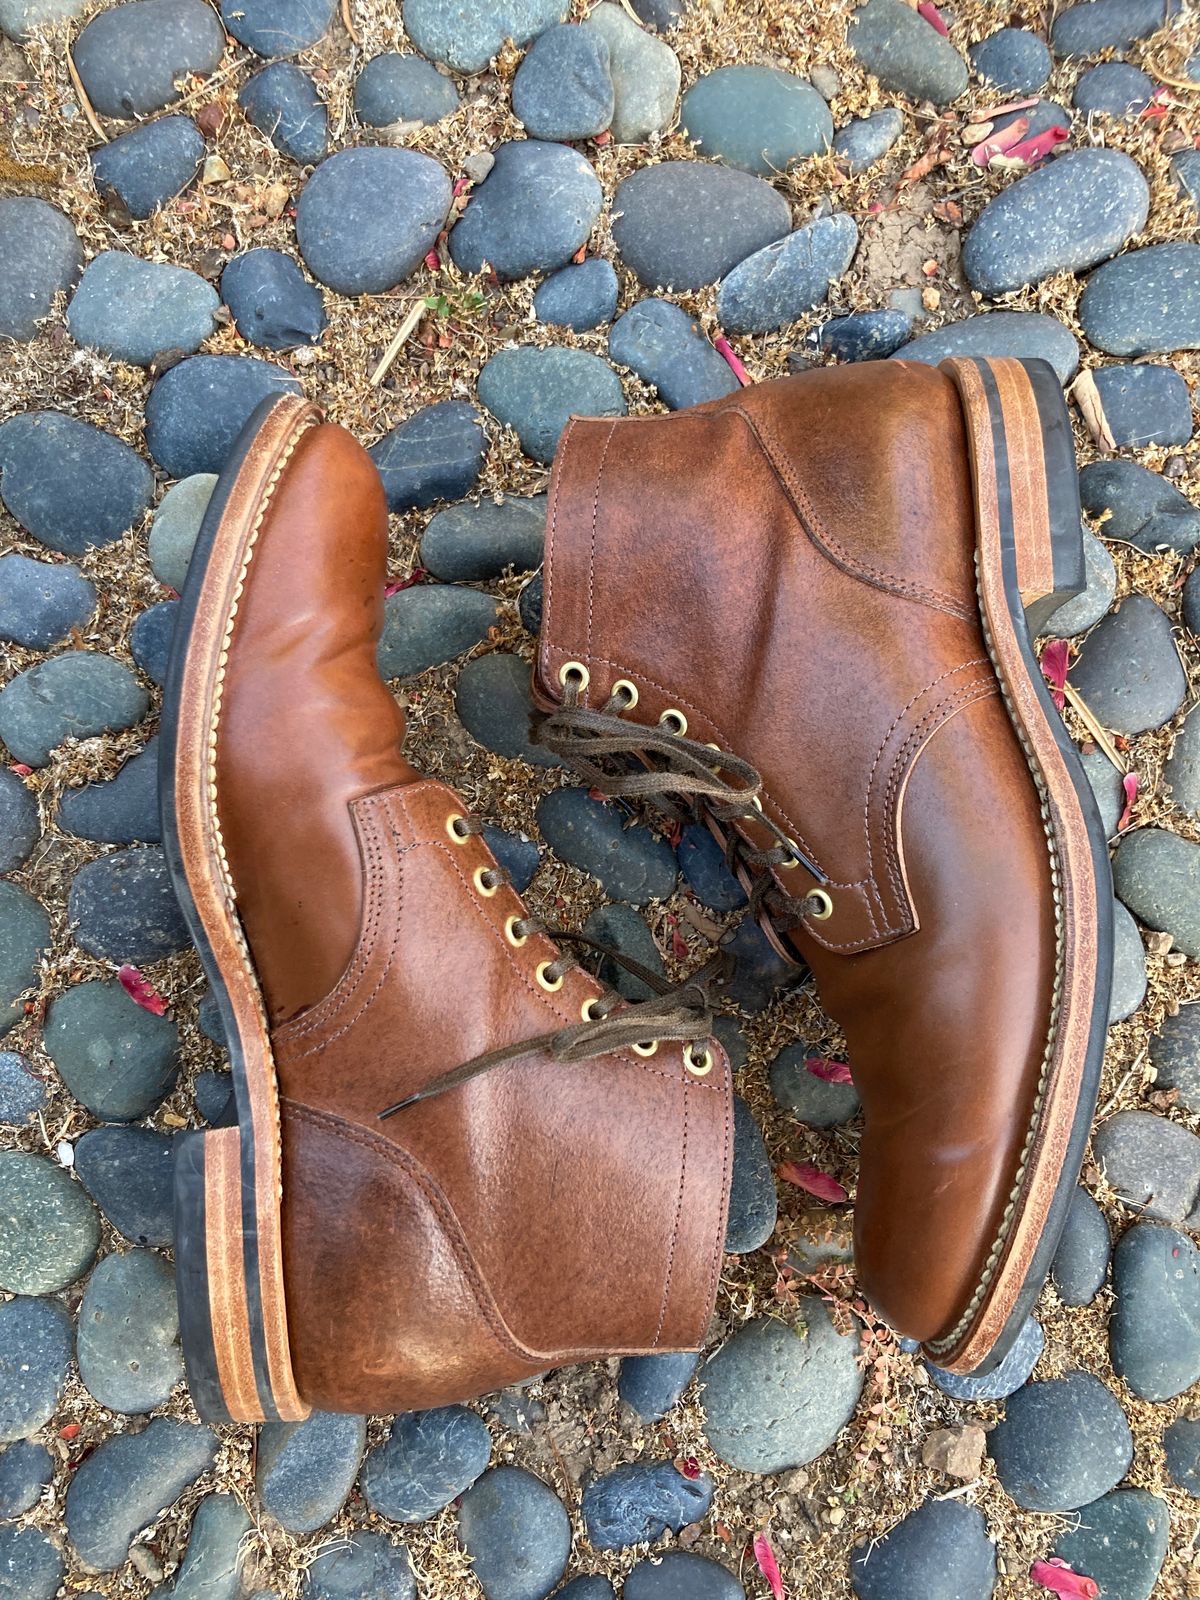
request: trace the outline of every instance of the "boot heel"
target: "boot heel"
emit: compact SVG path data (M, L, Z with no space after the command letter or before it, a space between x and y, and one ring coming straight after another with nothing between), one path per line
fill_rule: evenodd
M242 1135L237 1126L179 1136L174 1172L176 1232L175 1253L179 1314L188 1384L198 1414L207 1422L252 1422L271 1419L300 1420L309 1410L291 1394L280 1401L266 1376L256 1229L245 1224Z

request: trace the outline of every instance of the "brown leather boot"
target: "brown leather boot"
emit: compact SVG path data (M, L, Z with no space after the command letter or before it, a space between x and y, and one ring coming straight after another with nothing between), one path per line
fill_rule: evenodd
M365 451L306 402L288 396L259 408L222 473L193 555L163 706L163 835L176 886L225 1019L236 1093L237 1124L186 1138L177 1160L177 1268L188 1379L199 1412L211 1420L303 1417L309 1407L384 1413L461 1401L559 1364L610 1353L697 1347L710 1317L721 1258L731 1154L731 1096L727 1061L708 1033L705 996L688 989L630 1008L578 967L527 913L454 792L415 773L401 757L402 717L376 670L382 619L388 522L382 485Z
M571 422L560 448L552 482L536 694L550 715L541 738L603 791L700 803L773 938L812 965L825 1007L843 1029L865 1114L855 1220L859 1281L881 1313L941 1365L965 1373L997 1360L1017 1333L1047 1272L1089 1135L1105 1038L1111 961L1111 891L1105 838L1084 772L1049 696L1031 644L1043 619L1083 586L1083 554L1070 429L1058 383L1043 362L949 361L941 370L888 360L754 386L713 404L665 417Z

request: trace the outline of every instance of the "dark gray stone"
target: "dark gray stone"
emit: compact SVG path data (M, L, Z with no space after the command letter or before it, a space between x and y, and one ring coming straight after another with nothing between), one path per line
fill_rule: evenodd
M1190 393L1184 379L1171 367L1149 364L1123 364L1094 369L1092 374L1114 442L1119 447L1164 446L1189 442L1193 431Z
M232 257L221 275L221 293L243 338L266 349L283 350L317 342L327 323L321 291L306 279L295 260L279 251L260 248Z
M1059 319L1043 312L995 311L979 313L921 335L895 352L897 359L922 361L933 366L952 356L1038 358L1046 360L1053 366L1061 382L1067 383L1079 367L1079 347L1074 335Z
M91 651L71 651L36 664L13 677L0 693L0 736L16 760L39 767L49 762L52 752L68 738L80 739L133 726L148 711L148 696L129 669L112 657Z
M1025 29L1005 26L969 49L971 63L982 78L999 90L1014 94L1025 95L1035 93L1045 85L1053 68L1053 61L1046 43L1037 35Z
M158 805L158 746L156 735L143 750L127 759L113 778L63 791L55 821L63 831L87 839L116 844L158 843L162 834Z
M244 423L264 398L301 392L299 381L281 368L252 356L201 354L186 359L157 378L146 404L146 441L152 455L168 474L177 478L220 472Z
M479 477L487 447L480 413L466 401L450 400L424 406L370 447L369 454L381 476L391 512L426 508L440 499L456 499L470 492Z
M1123 50L1136 41L1154 32L1180 11L1180 0L1086 0L1057 14L1051 32L1051 46L1059 57L1091 55L1108 48Z
M773 1172L761 1129L749 1107L740 1096L734 1095L734 1127L732 1175L724 1248L729 1254L744 1254L760 1247L771 1237L777 1221L778 1205Z
M991 297L1034 284L1055 273L1085 269L1115 254L1147 221L1150 189L1141 171L1130 157L1119 151L1091 148L1068 152L1009 185L988 203L967 236L962 253L963 270L974 288Z
M708 341L699 323L673 303L660 299L646 299L635 304L617 319L609 334L609 353L614 362L631 368L641 379L657 388L660 396L671 409L682 409L730 394L740 386L731 368Z
M198 1074L193 1084L193 1093L198 1114L211 1126L221 1121L230 1105L233 1092L231 1074L225 1071L211 1071Z
M449 234L449 251L457 267L472 274L489 264L501 279L511 280L563 266L584 245L600 213L603 198L600 184L590 164L577 150L534 138L501 144L494 152L495 162L487 177L473 189L469 203Z
M1046 1512L1066 1512L1084 1506L1112 1488L1124 1476L1132 1460L1132 1440L1128 1423L1116 1398L1094 1375L1076 1370L1061 1378L1029 1384L1008 1399L1005 1418L988 1435L988 1446L1004 1489L1023 1509Z
M148 608L139 615L130 634L129 647L135 663L156 686L161 687L165 682L176 623L180 608L179 600L166 600Z
M196 176L205 154L205 141L192 118L182 115L173 115L136 127L90 153L95 189L102 200L119 203L132 220L145 220L181 193Z
M11 872L23 865L33 851L40 835L40 823L37 799L18 773L8 768L0 768L0 872Z
M1074 1190L1065 1226L1051 1266L1051 1278L1062 1302L1072 1307L1091 1304L1105 1281L1111 1250L1110 1236L1104 1214L1087 1190L1080 1186Z
M592 137L610 127L615 106L615 93L611 74L608 42L599 30L564 23L548 29L531 45L511 85L513 110L531 137L548 140L579 140Z
M503 1464L484 1473L462 1498L459 1513L459 1538L473 1562L473 1572L487 1600L543 1600L564 1573L570 1549L572 1531L566 1510L546 1484L525 1469Z
M598 1574L582 1574L570 1580L563 1588L555 1591L554 1600L616 1600L616 1592L610 1579Z
M328 111L311 76L292 62L275 62L248 79L239 91L238 102L249 121L283 153L301 165L309 165L320 161L326 152L328 135Z
M744 333L770 332L826 300L831 284L847 270L858 247L858 226L846 212L814 220L778 242L764 248L737 265L722 282L717 293L717 317L727 332Z
M403 1545L394 1545L382 1532L352 1532L329 1546L312 1562L301 1590L302 1600L417 1600L417 1587L407 1550Z
M1088 1575L1098 1587L1096 1593L1111 1600L1149 1600L1169 1548L1169 1508L1162 1499L1142 1489L1127 1489L1109 1494L1080 1510L1076 1524L1058 1537L1054 1553L1074 1571Z
M44 1030L45 1047L71 1093L93 1114L107 1121L132 1122L153 1110L173 1085L178 1068L178 1029L167 1016L158 1016L136 1003L116 980L94 980L74 985L51 1003Z
M425 126L433 124L454 112L460 104L459 92L454 82L421 56L387 52L369 59L355 82L354 107L360 121L371 127L381 128Z
M684 95L681 108L681 126L705 157L714 157L730 166L765 177L782 173L801 160L827 152L833 139L833 123L827 104L811 83L792 73L770 66L738 65L721 67L702 76Z
M157 846L119 850L79 868L72 882L68 903L68 919L76 925L75 940L88 953L113 962L150 963L188 947L189 936L170 884L162 851Z
M385 679L409 677L456 658L484 639L499 617L499 604L495 597L470 588L446 584L419 584L396 592L385 599L385 623L377 654L380 672Z
M661 1419L678 1403L696 1371L700 1358L697 1352L685 1352L626 1357L622 1360L618 1380L618 1394L644 1421L653 1422Z
M833 140L832 149L852 175L867 170L886 155L903 132L904 120L902 112L896 107L884 107L863 117L855 118L838 130Z
M848 35L850 48L863 65L877 76L884 87L904 94L917 101L929 100L938 105L946 105L967 90L968 78L967 65L954 46L918 13L898 0L870 0L851 17Z
M1170 171L1178 192L1191 200L1194 208L1200 210L1200 150L1190 148L1179 152L1170 158Z
M659 976L665 977L665 966L652 933L643 916L630 905L618 902L599 906L585 920L582 931L584 936L604 944ZM598 979L629 1000L639 1002L649 999L655 991L637 974L626 969L610 954L596 960L596 952L587 952L588 964L595 966Z
M1150 1111L1131 1110L1120 1112L1103 1122L1094 1135L1095 1156L1112 1188L1126 1205L1150 1218L1177 1224L1189 1219L1200 1199L1200 1138L1186 1128Z
M1084 590L1053 613L1042 626L1042 632L1048 637L1069 638L1085 632L1104 616L1111 605L1116 585L1116 568L1111 556L1102 541L1085 529L1083 533L1086 584Z
M479 657L466 663L458 677L455 693L456 710L466 729L484 748L502 756L520 758L540 768L560 765L554 757L530 740L530 721L534 711L531 695L529 664L515 655L501 652Z
M73 225L61 211L34 197L15 196L0 199L0 335L25 341L36 337L39 321L50 313L56 293L72 289L83 267L83 252Z
M744 917L738 923L732 935L725 936L724 948L734 961L733 974L724 988L728 998L742 1010L753 1013L764 1008L782 988L790 987L797 981L801 969L778 953L756 921Z
M27 39L35 29L80 16L84 8L83 0L0 0L0 30L6 37L19 41Z
M248 1552L245 1541L253 1525L247 1512L231 1494L211 1494L200 1501L193 1517L183 1561L173 1583L151 1592L161 1600L235 1600L243 1591L243 1570Z
M657 1541L665 1531L679 1532L683 1527L701 1522L712 1506L713 1483L706 1473L689 1480L669 1461L640 1461L619 1466L591 1479L582 1490L581 1511L591 1548L601 1550L625 1549L635 1544Z
M153 495L154 481L150 467L122 441L87 422L53 411L35 411L17 415L0 425L0 495L11 514L40 544L75 557L94 545L106 545L121 537L142 516Z
M1185 624L1193 634L1200 634L1200 578L1198 574L1199 568L1192 572L1184 586L1182 600L1182 608Z
M1140 921L1151 928L1171 934L1176 947L1191 957L1200 957L1200 845L1163 829L1151 827L1136 830L1121 841L1114 864L1114 877L1119 897Z
M80 1374L86 1388L100 1404L118 1413L139 1414L164 1404L184 1374L174 1276L170 1266L150 1250L137 1250L105 1257L91 1273L80 1305L77 1352Z
M179 81L192 75L205 77L219 66L225 45L224 29L214 11L201 0L134 0L95 14L80 32L73 46L74 63L93 106L102 116L125 119L142 117L168 106L182 95Z
M732 1573L719 1564L689 1551L668 1550L665 1554L640 1561L628 1573L622 1591L623 1600L745 1600L745 1590Z
M366 1446L366 1418L315 1411L301 1422L268 1422L260 1428L255 1469L255 1483L259 1499L268 1513L293 1534L310 1534L328 1523L342 1507L356 1479Z
M1088 341L1102 351L1118 356L1139 356L1200 348L1200 245L1183 241L1171 241L1139 248L1101 266L1089 278L1078 306L1079 323Z
M50 942L50 923L46 912L37 900L13 883L0 879L0 1034L6 1032L26 1014L18 998L28 989L35 986L40 961Z
M225 1047L227 1041L220 1003L215 993L207 988L198 1006L197 1019L200 1030L209 1039L220 1046Z
M65 1512L66 1531L84 1567L92 1571L113 1571L125 1561L132 1539L177 1499L215 1461L219 1440L209 1427L176 1422L159 1416L140 1433L109 1436L77 1467L67 1492Z
M0 1122L16 1125L27 1123L47 1103L47 1092L45 1082L31 1072L26 1058L15 1052L3 1050L0 1054Z
M38 1503L43 1489L53 1480L54 1460L44 1445L20 1439L0 1452L0 1522L11 1522Z
M1001 1362L989 1372L979 1375L960 1375L947 1372L926 1360L925 1366L934 1384L951 1398L967 1403L977 1403L1004 1399L1020 1390L1026 1384L1044 1349L1045 1337L1041 1325L1032 1316L1027 1319L1013 1344Z
M168 350L190 356L216 328L216 312L220 303L216 290L197 273L159 261L143 261L120 250L103 250L89 262L67 312L67 327L75 341L135 366L149 366ZM146 5L147 0L133 0L134 5Z
M1164 781L1170 785L1172 802L1183 814L1194 818L1200 816L1200 717L1189 715L1175 740L1171 754L1164 768Z
M701 288L722 278L749 256L784 237L791 228L791 214L785 199L764 180L721 165L682 161L669 161L637 170L619 184L613 203L613 238L623 259L644 286L685 290Z
M741 1471L775 1474L808 1463L829 1448L854 1412L864 1381L856 1359L859 1345L856 1328L844 1336L837 1331L824 1304L808 1296L797 1303L794 1314L802 1333L773 1317L761 1317L745 1323L704 1366L700 1375L709 1442L720 1460Z
M46 1534L34 1527L0 1529L0 1592L14 1600L54 1600L61 1586L65 1571L65 1564L58 1548Z
M238 40L259 55L270 58L293 55L317 43L330 28L337 9L337 0L221 0L221 12L226 28Z
M491 1437L480 1416L463 1406L455 1405L401 1415L394 1419L387 1439L369 1450L362 1474L362 1491L370 1510L394 1523L409 1524L422 1522L435 1515L470 1487L485 1469L491 1452Z
M658 32L668 32L676 27L687 11L690 0L631 0L633 9L643 25ZM580 1596L578 1600L586 1600L586 1597Z
M482 838L501 868L509 874L513 888L518 895L524 894L540 864L540 852L536 843L522 834L513 833L488 824L483 827Z
M806 1064L810 1053L804 1042L796 1042L784 1048L770 1065L770 1088L778 1103L791 1111L801 1123L814 1128L825 1129L842 1125L857 1115L861 1108L858 1094L853 1084L830 1082L809 1071Z
M27 1438L45 1425L53 1415L64 1387L74 1344L72 1324L64 1307L56 1300L17 1298L0 1305L0 1442L9 1443Z
M1116 732L1131 735L1162 726L1175 714L1187 696L1187 680L1176 650L1170 620L1148 596L1131 594L1090 633L1072 669L1071 681L1101 723Z
M618 282L613 265L603 258L593 257L577 264L569 264L551 275L534 292L534 311L540 321L551 325L568 327L578 332L587 331L611 320L615 312L618 299Z
M711 910L725 912L737 909L746 903L746 893L726 862L725 853L707 825L698 822L687 824L683 829L677 849L679 865L688 886L701 904Z
M528 1392L524 1387L516 1386L495 1393L485 1399L489 1415L501 1430L527 1438L532 1437L547 1420L548 1409L544 1401Z
M904 310L886 308L854 314L826 323L820 330L821 349L843 363L850 363L885 358L897 350L911 335L912 319Z
M182 591L191 555L208 503L217 480L215 473L198 473L184 478L170 487L155 510L149 536L149 557L152 570L160 582L178 593Z
M1078 474L1082 508L1101 523L1105 536L1128 542L1149 554L1165 548L1187 555L1200 543L1200 512L1168 479L1132 461L1100 460L1086 464Z
M626 415L626 405L619 377L607 362L588 352L572 349L525 346L498 351L484 366L478 377L479 398L500 423L514 428L526 453L536 460L548 463L553 459L561 433L572 415L609 417Z
M673 123L681 79L680 63L673 50L663 41L639 27L623 6L608 0L591 8L584 26L588 31L603 38L609 53L609 69L614 88L614 106L610 131L618 144L638 144L665 130Z
M174 1241L173 1193L174 1141L171 1136L143 1127L112 1126L95 1128L85 1133L75 1145L75 1173L117 1232L134 1245L170 1247Z
M1193 1003L1182 1007L1177 1015L1164 1017L1160 1032L1150 1043L1150 1060L1156 1072L1156 1087L1175 1092L1180 1105L1187 1111L1200 1110L1200 1005Z
M82 626L93 613L96 603L96 587L72 564L43 562L15 553L0 557L0 639L35 649L45 649L65 639L73 628Z
M503 495L449 507L433 515L421 539L420 561L435 577L452 582L486 581L501 576L505 570L524 571L541 565L546 523L546 495L528 496Z
M405 29L419 51L427 57L466 75L481 71L509 38L519 47L567 16L567 0L403 0L402 12Z
M640 823L626 827L627 817L615 804L595 799L583 788L566 787L551 791L538 802L536 816L543 838L560 859L595 877L610 897L637 905L667 898L674 890L677 874L674 854L667 840Z
M1089 751L1081 752L1080 760L1096 800L1106 837L1111 838L1116 832L1126 803L1122 777L1105 754L1096 746Z
M1113 971L1108 1020L1110 1026L1129 1017L1138 1009L1145 997L1148 982L1145 951L1139 930L1133 918L1118 900L1114 905L1114 938Z
M1194 1499L1200 1499L1200 1420L1186 1417L1179 1417L1167 1427L1164 1433L1163 1444L1167 1468L1174 1482Z
M884 1538L852 1553L850 1563L853 1590L860 1600L989 1600L996 1583L996 1552L980 1510L955 1500L926 1501L897 1524Z
M362 147L338 151L320 164L306 183L297 205L296 234L301 255L315 278L343 295L381 294L407 279L432 248L450 207L451 187L445 171L431 157L410 149Z
M1085 71L1077 82L1073 98L1075 108L1085 114L1093 113L1127 119L1137 116L1149 106L1155 91L1154 83L1147 75L1129 64L1114 61L1102 63Z
M518 609L522 627L532 636L536 638L540 631L543 613L543 574L540 568L522 587L518 595Z
M1022 136L1027 139L1034 138L1057 127L1069 135L1073 124L1073 112L1054 101L1039 100L1032 106L995 115L988 115L989 137L993 138L1008 130L1016 121L1021 120L1027 125Z
M1141 1399L1163 1403L1183 1393L1200 1380L1200 1257L1190 1238L1172 1228L1153 1224L1137 1224L1121 1237L1113 1254L1114 1305L1109 1330L1113 1369Z

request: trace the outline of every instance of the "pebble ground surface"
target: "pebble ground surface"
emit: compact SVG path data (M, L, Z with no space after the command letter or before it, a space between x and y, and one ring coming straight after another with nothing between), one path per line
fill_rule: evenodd
M768 1542L792 1600L1023 1600L1052 1592L1132 1600L1200 1595L1200 1267L1200 711L1199 455L1193 437L1200 342L1200 21L1170 0L906 7L783 0L343 0L125 0L0 0L0 1292L0 1595L256 1600L475 1600L699 1600L771 1593L757 1552ZM1113 1020L1095 1136L1051 1282L1002 1370L966 1384L928 1368L875 1320L856 1289L848 1241L860 1122L839 1039L805 980L789 987L751 928L742 930L725 1038L739 1077L738 1148L726 1269L704 1355L566 1369L464 1408L397 1419L315 1417L298 1429L199 1426L182 1378L170 1251L172 1141L220 1116L229 1092L219 1025L161 869L152 742L176 596L203 507L238 424L264 392L303 390L374 450L394 512L384 669L408 707L411 759L461 788L537 913L578 924L673 974L740 916L740 896L701 829L671 840L574 790L526 741L527 666L538 621L546 465L568 412L643 413L731 391L739 378L716 344L721 332L751 381L842 360L1044 353L1071 388L1087 521L1089 590L1060 619L1047 651L1113 843L1119 910Z

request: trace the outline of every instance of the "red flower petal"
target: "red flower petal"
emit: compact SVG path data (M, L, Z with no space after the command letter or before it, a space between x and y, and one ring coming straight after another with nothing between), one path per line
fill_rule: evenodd
M1009 147L1006 153L1009 157L1023 161L1031 167L1042 160L1054 149L1069 138L1069 131L1066 127L1056 124L1037 135L1024 139Z
M385 598L422 582L429 576L425 568L417 567L405 579L389 579L385 584L384 592Z
M1020 142L1028 132L1030 120L1026 117L1018 117L1009 127L998 133L993 133L972 148L972 161L975 166L986 168L994 156L1005 153L1014 145Z
M743 386L749 386L752 381L744 365L734 351L724 335L718 335L713 341L714 347L732 369L739 382Z
M775 1555L766 1532L760 1532L753 1539L753 1550L756 1561L770 1588L774 1600L785 1600L785 1590Z
M32 775L32 767L24 763L14 763L11 768L14 773L23 778Z
M1039 1560L1034 1563L1030 1572L1031 1579L1051 1591L1063 1600L1096 1600L1100 1593L1099 1585L1091 1578L1081 1574L1077 1574L1059 1558L1053 1557L1045 1561Z
M1140 780L1137 772L1129 772L1123 777L1122 784L1125 797L1125 804L1117 825L1118 831L1122 831L1129 826L1133 807L1138 797Z
M1064 689L1066 684L1069 659L1069 648L1066 640L1052 640L1045 645L1041 657L1041 665L1043 673L1052 689L1052 698L1057 708L1061 711L1065 705Z
M808 1163L785 1161L776 1169L779 1178L828 1203L835 1204L845 1203L848 1199L848 1193L837 1180Z
M167 1008L167 1003L138 969L130 965L124 965L118 969L118 979L125 991L139 1006L156 1015L162 1016Z
M693 1456L688 1456L677 1463L678 1469L685 1478L693 1481L701 1477L701 1469L698 1460Z
M807 1057L805 1063L806 1069L809 1073L825 1082L840 1084L852 1083L851 1070L846 1062L818 1057Z
M944 37L948 37L949 31L932 0L921 0L917 7L918 13L939 33Z

